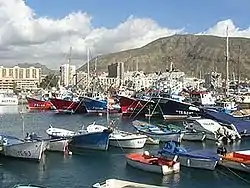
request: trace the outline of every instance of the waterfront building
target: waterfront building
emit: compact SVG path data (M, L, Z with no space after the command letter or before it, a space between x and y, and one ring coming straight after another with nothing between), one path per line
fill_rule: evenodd
M62 66L61 64L60 71L60 81L62 86L66 87L71 86L76 84L76 78L75 80L76 72L76 66L74 65L67 64L63 64Z
M41 68L30 67L26 68L22 68L18 66L10 67L11 68L8 67L0 66L0 89L12 89L31 90L37 90L39 85L41 81Z

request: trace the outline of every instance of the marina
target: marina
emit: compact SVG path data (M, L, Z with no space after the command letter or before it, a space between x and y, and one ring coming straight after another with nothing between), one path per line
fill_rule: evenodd
M142 153L146 150L156 154L165 145L147 145L142 149L124 149L117 147L111 147L106 151L83 151L66 155L61 152L46 152L40 163L32 162L10 158L1 157L1 181L0 186L4 188L13 186L16 184L27 184L40 185L44 187L61 187L62 184L67 187L92 187L95 183L104 181L107 179L112 178L158 186L171 187L185 187L202 186L207 187L214 186L227 187L227 183L234 187L244 188L249 186L249 174L236 171L231 172L228 168L220 167L216 167L214 171L210 171L199 169L194 169L181 166L179 173L163 176L142 171L126 165L126 154L133 153ZM107 124L107 117L84 115L79 114L73 115L59 116L52 112L29 112L27 109L24 113L25 132L33 132L45 138L48 137L46 131L50 125L67 129L77 130L84 125L89 125L94 121L98 124ZM22 137L20 126L22 120L18 112L14 113L1 113L1 128L3 133ZM211 150L216 153L217 147L212 140L206 140L203 142L196 142L182 141L181 145L194 150ZM116 121L119 129L130 132L135 131L129 119L118 114L113 114L109 117ZM233 143L227 146L228 151L232 151L249 149L250 139L245 139ZM19 111L23 108L19 105Z

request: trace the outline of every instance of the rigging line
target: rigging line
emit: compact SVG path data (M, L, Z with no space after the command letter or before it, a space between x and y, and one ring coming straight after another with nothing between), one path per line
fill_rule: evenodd
M233 174L240 179L246 183L250 184L250 181L242 177L238 174L229 168L228 167L224 167L227 169Z
M143 104L143 106L137 113L133 118L133 119L137 117L139 114L146 106L149 102L154 102L150 100L148 100L145 104L144 106ZM138 104L138 103L137 102L137 104Z

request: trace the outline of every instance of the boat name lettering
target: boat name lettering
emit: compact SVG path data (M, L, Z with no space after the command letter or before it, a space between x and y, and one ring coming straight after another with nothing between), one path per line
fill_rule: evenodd
M15 103L17 101L13 100L2 100L2 103Z
M177 113L182 114L193 114L193 112L186 111L180 110L176 110Z
M202 124L207 125L214 125L214 123L210 122L211 123L205 122Z
M29 151L23 150L25 151L17 151L17 155L20 156L31 156L31 152Z

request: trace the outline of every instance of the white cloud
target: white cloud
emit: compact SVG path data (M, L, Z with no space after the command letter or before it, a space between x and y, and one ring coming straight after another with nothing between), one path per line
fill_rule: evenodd
M91 16L83 12L74 12L65 17L60 19L56 19L45 17L39 17L30 7L25 4L23 0L0 0L0 59L2 64L14 64L24 62L31 62L29 63L41 62L51 68L57 68L61 64L67 62L70 43L73 48L73 58L72 63L80 65L86 60L86 52L89 47L93 55L102 54L133 48L140 47L158 38L172 35L178 33L184 33L184 29L172 29L161 27L158 23L151 19L147 18L137 18L132 16L115 27L110 29L104 27L98 28L94 28L92 24L92 20ZM209 34L221 36L225 36L225 29L228 24L230 35L250 37L250 29L242 30L236 27L231 20L218 22L215 26L200 34Z
M234 37L243 37L250 38L250 27L246 29L241 29L236 26L231 19L227 19L229 20L220 21L214 26L208 29L207 31L198 34L211 35L212 35L224 37L226 36L226 31L228 26L228 32L229 36Z

